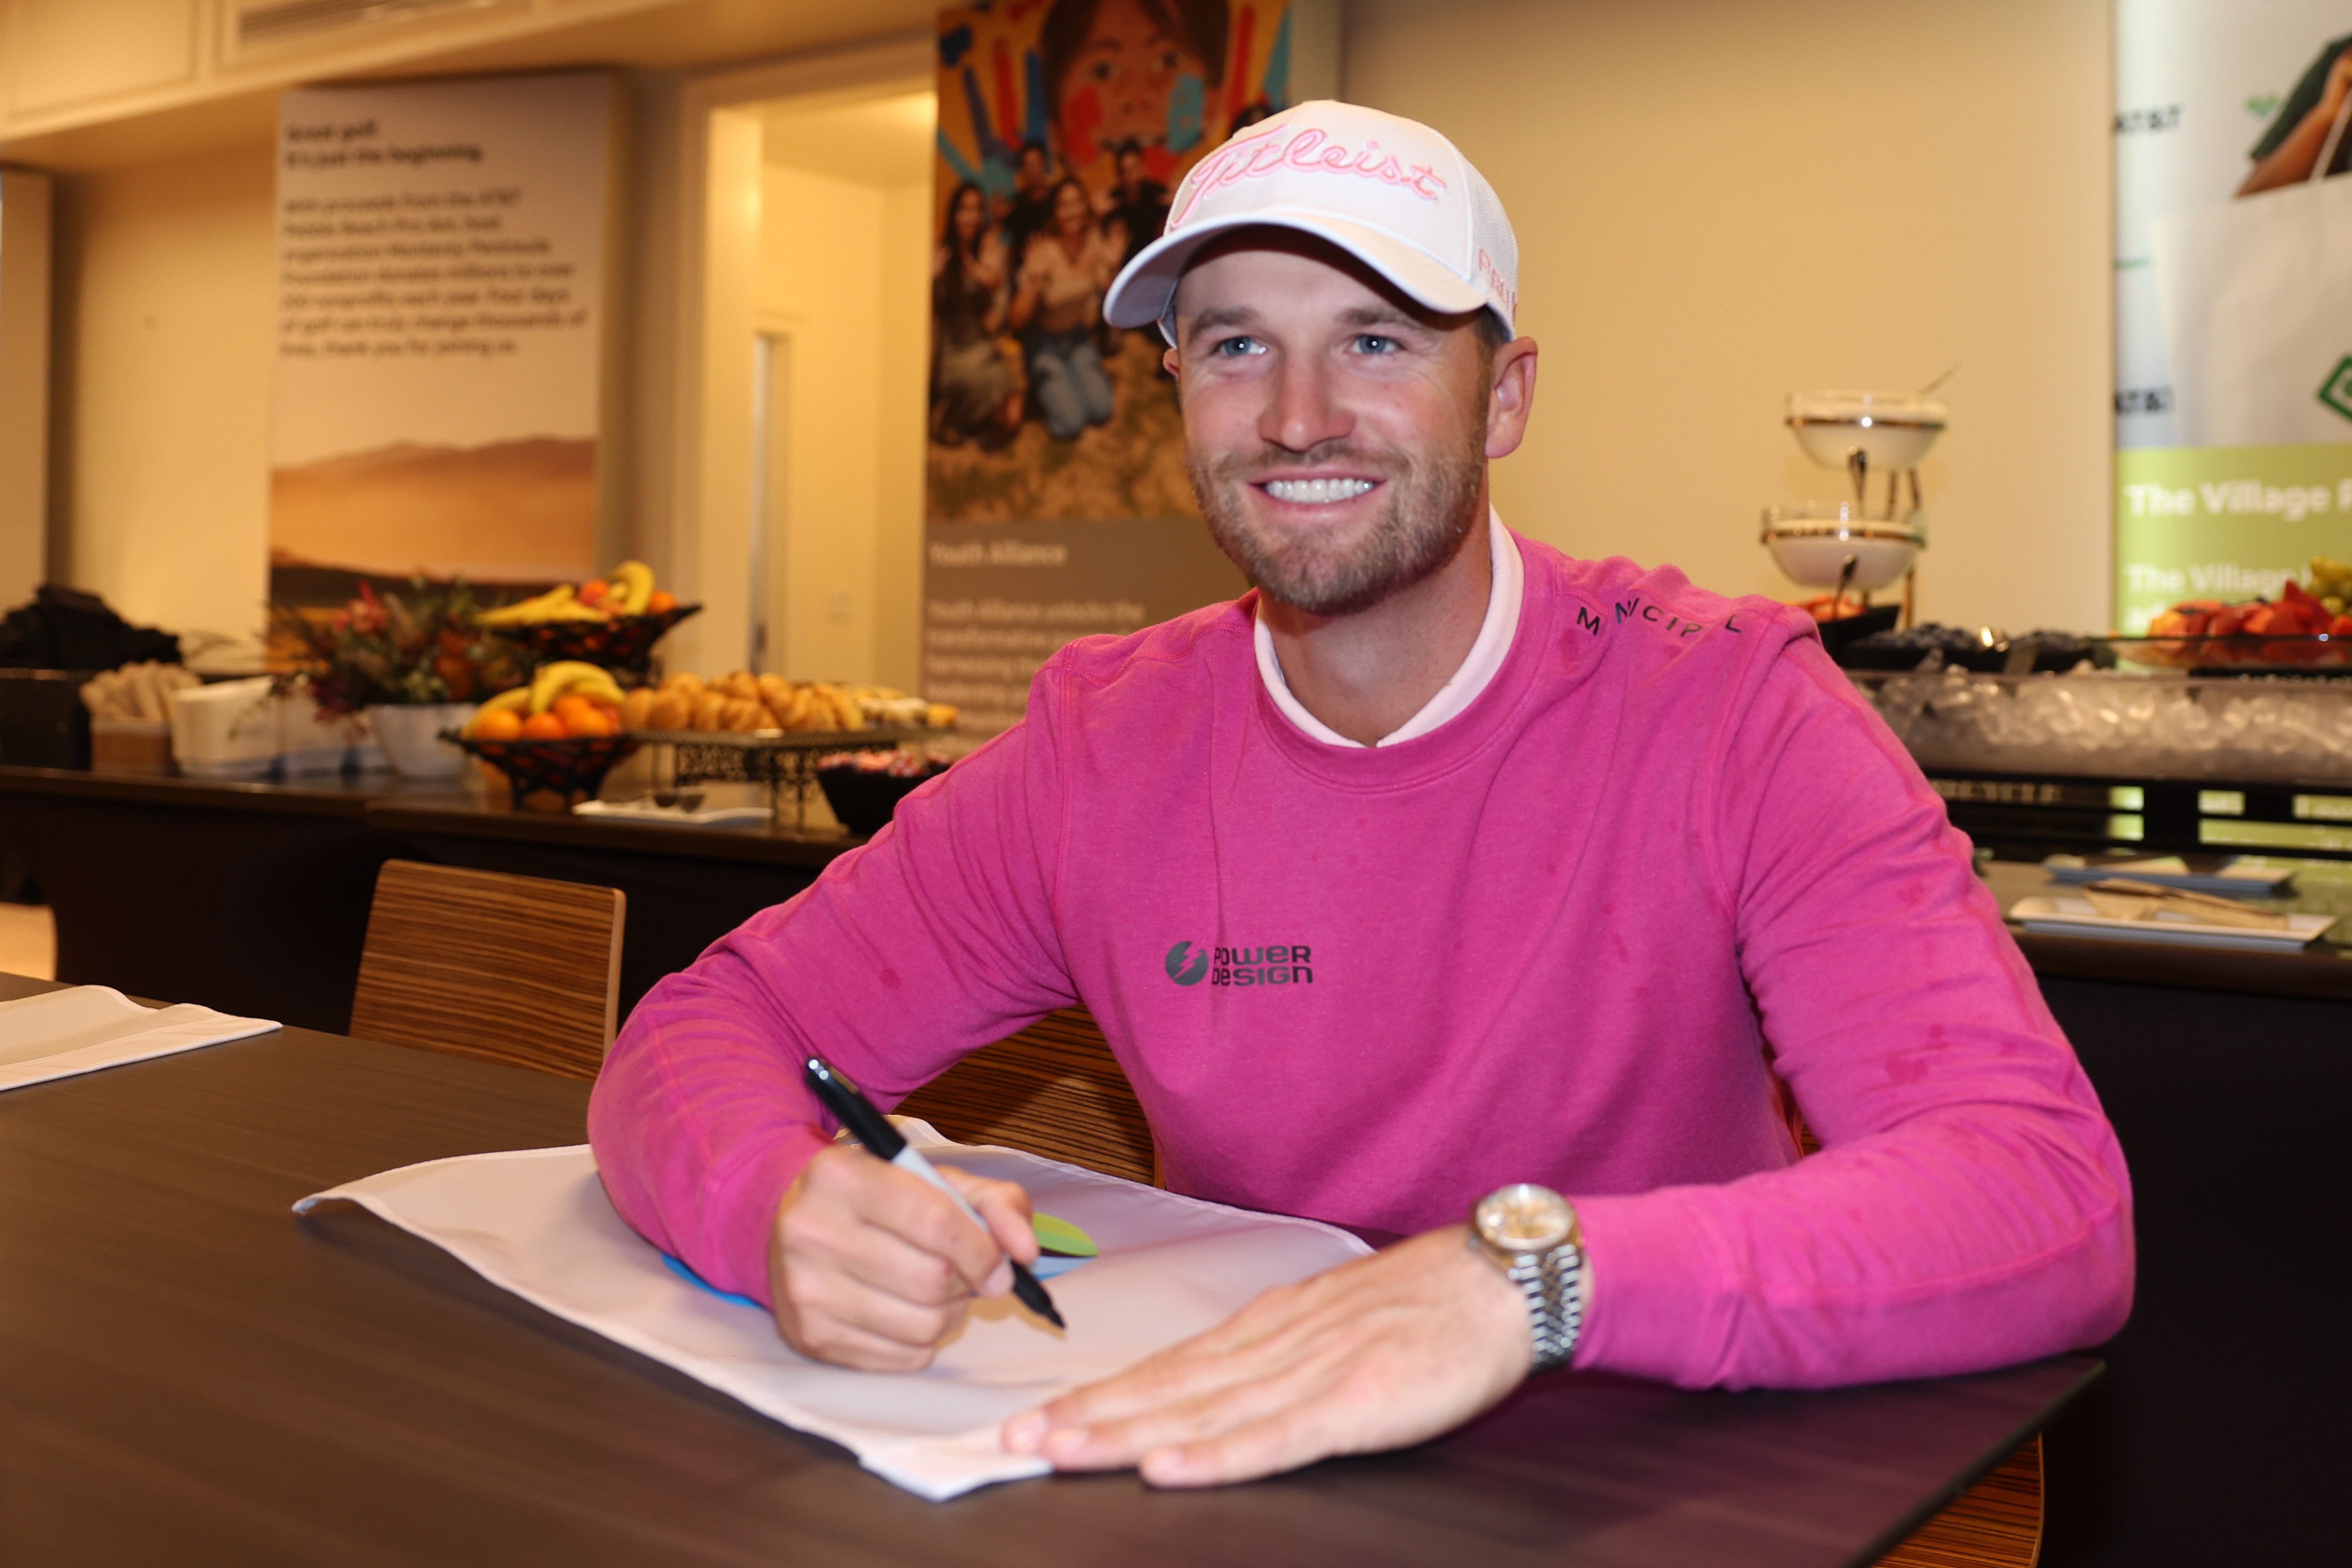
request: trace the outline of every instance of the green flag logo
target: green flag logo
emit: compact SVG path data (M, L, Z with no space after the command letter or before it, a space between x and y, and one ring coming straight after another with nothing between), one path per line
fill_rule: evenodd
M2348 420L2352 420L2352 355L2347 355L2337 363L2316 394L2319 401Z
M1164 962L1166 971L1171 979L1180 986L1194 986L1206 977L1210 967L1210 953L1206 947L1196 948L1188 941L1179 941L1168 951Z

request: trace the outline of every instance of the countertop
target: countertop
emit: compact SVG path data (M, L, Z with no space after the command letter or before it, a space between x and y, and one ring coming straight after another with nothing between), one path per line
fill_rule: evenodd
M504 800L438 781L412 784L390 774L325 775L286 781L245 781L0 765L0 793L275 814L351 819L387 832L423 833L818 869L864 839L838 830L796 830L778 826L691 828L581 818L562 812L518 810Z

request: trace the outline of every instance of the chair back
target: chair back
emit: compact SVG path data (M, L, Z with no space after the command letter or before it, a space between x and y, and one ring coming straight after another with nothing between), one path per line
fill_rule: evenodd
M970 1055L900 1103L899 1113L923 1118L956 1142L1001 1145L1134 1181L1160 1184L1155 1147L1142 1109L1094 1019L1081 1007L1056 1011L1013 1037Z
M394 860L384 863L376 881L350 1030L359 1038L469 1056L577 1079L593 1079L614 1031L625 898L617 889Z

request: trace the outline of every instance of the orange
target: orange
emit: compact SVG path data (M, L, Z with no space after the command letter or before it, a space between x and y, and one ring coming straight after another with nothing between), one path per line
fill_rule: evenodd
M555 699L551 708L565 724L569 730L583 714L593 711L596 706L588 697L579 695L567 695Z
M591 580L576 588L574 596L578 602L593 607L600 603L609 591L609 585L603 580Z
M564 715L565 733L572 737L604 737L617 733L617 721L609 709L591 704Z
M473 738L485 741L502 741L515 739L523 732L522 717L510 710L499 709L480 714L472 727Z
M652 614L663 613L677 608L677 602L675 595L667 591L656 590L652 592L646 605L646 612Z
M519 732L521 738L530 740L562 739L566 737L564 720L551 711L532 715L522 722Z

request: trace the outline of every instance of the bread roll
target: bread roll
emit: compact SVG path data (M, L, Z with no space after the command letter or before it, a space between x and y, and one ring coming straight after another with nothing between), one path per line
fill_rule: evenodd
M730 699L719 691L714 690L704 693L697 699L690 727L698 731L716 731L725 728L724 717Z
M686 692L691 699L699 696L706 688L707 683L696 673L681 671L671 674L664 680L661 689L665 692Z
M624 729L641 729L648 727L648 720L657 703L661 700L660 694L650 688L641 687L625 694L620 708L620 721Z
M658 730L684 730L691 727L695 713L694 698L683 691L660 694L651 708L646 727Z
M760 694L756 677L747 671L738 670L730 673L714 685L713 689L723 693L732 700L758 700Z

